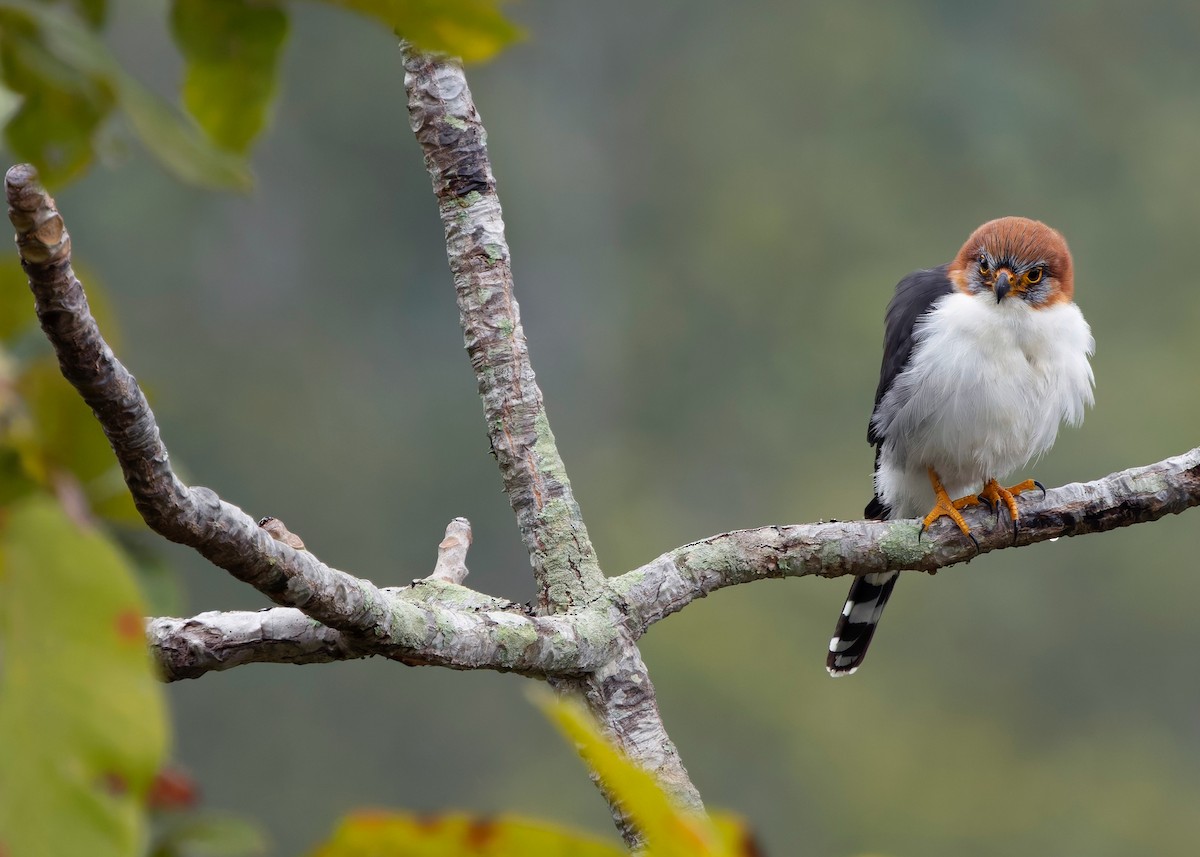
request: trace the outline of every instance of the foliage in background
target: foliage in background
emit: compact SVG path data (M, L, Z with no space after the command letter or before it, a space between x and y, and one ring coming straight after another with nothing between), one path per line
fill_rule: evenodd
M973 226L997 214L1030 214L1065 231L1078 264L1078 299L1097 337L1097 408L1028 474L1059 485L1193 447L1200 403L1188 381L1200 358L1200 291L1193 286L1200 188L1200 4L1167 1L992 5L926 1L802 4L575 4L524 2L520 15L538 37L470 79L486 121L519 276L517 293L557 436L605 568L619 573L672 547L731 527L859 516L870 491L870 451L863 436L878 372L883 310L900 274L946 260ZM776 581L725 591L673 617L641 641L670 733L706 799L751 816L770 854L854 855L868 850L945 857L1193 855L1200 835L1200 684L1187 680L1200 639L1195 609L1200 531L1188 515L1155 525L988 556L932 578L915 574L893 602L872 667L841 686L824 675L822 652L846 591L842 581ZM96 169L62 196L77 247L110 284L129 343L119 351L150 389L172 449L202 482L256 513L281 515L328 562L396 585L424 572L447 519L462 513L475 524L471 586L520 601L532 594L528 565L483 437L425 170L411 148L391 40L359 17L294 5L273 128L255 147L256 193L248 198L195 194L153 168ZM315 668L251 667L171 686L180 752L213 803L260 818L283 855L301 854L355 806L454 807L547 816L603 832L608 813L570 751L547 738L513 676L404 670L379 660ZM188 611L264 605L255 592L189 557L178 561ZM151 2L110 23L117 44L166 42ZM173 58L151 49L138 70L145 82L182 80ZM261 770L287 770L262 789Z
M166 752L167 730L164 701L145 646L143 608L132 571L118 549L101 531L71 519L66 507L44 492L34 492L5 507L0 530L0 649L3 653L3 671L0 675L0 732L4 745L0 766L0 852L15 857L57 854L136 855L145 840L144 800Z
M262 834L242 820L197 812L194 792L179 775L163 768L169 732L164 692L145 646L144 617L150 611L140 590L148 589L160 606L175 600L160 559L144 546L145 527L129 496L109 446L88 408L61 375L37 327L25 276L13 260L0 265L0 854L11 857L63 854L170 857L206 854L246 855L263 853ZM95 314L112 330L101 289L89 288Z
M330 841L313 852L312 857L492 857L520 855L560 855L564 857L618 857L628 853L623 846L563 828L512 816L486 818L461 813L419 816L405 813L357 812L342 821ZM543 693L533 695L536 703L558 727L563 736L575 746L609 793L617 798L646 840L646 857L751 857L759 853L752 836L739 820L718 814L711 819L679 810L649 774L628 760L602 736L590 716L576 703Z
M100 36L107 17L107 0L82 0L64 7L34 0L0 0L0 113L6 144L20 158L35 164L47 186L57 187L81 175L96 157L108 122L119 115L164 167L182 181L219 189L246 190L252 182L245 155L267 122L277 91L277 71L288 28L288 15L282 4L249 0L174 0L170 9L170 30L186 66L181 95L186 116L129 76ZM495 0L326 0L366 16L424 48L458 55L469 61L485 60L520 34L500 13Z
M106 442L90 413L59 373L34 324L31 300L20 269L11 260L0 267L0 483L0 815L0 852L13 857L55 854L136 855L148 840L144 806L166 753L168 728L163 693L145 646L143 618L146 612L136 581L135 565L114 536L113 528L128 528L137 517L121 481Z

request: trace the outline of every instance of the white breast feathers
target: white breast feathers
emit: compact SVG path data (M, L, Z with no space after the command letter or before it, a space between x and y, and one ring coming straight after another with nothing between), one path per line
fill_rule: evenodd
M933 499L925 469L933 467L953 497L977 492L987 478L1002 478L1051 448L1061 422L1077 425L1093 401L1093 374L1088 360L1095 343L1079 308L1071 302L1035 309L1023 300L1008 299L997 303L990 294L971 296L956 291L937 300L914 327L914 347L907 364L881 400L872 424L884 439L876 487L880 497L893 509L893 517L917 515L928 508Z

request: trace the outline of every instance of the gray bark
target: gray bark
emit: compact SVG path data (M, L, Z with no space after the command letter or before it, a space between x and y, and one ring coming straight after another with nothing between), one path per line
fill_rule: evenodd
M1161 462L1021 499L1021 530L990 526L984 510L966 512L980 547L939 529L918 541L918 520L779 525L719 534L676 549L616 578L604 579L556 447L534 374L513 291L509 254L482 125L459 65L405 50L406 85L412 126L424 153L443 222L465 343L477 379L492 447L534 571L539 593L536 611L463 587L471 529L462 518L450 523L432 574L406 587L384 588L321 563L281 523L266 529L208 489L184 485L174 473L153 414L136 381L103 340L71 267L70 239L57 208L28 165L13 166L5 177L9 214L43 329L57 353L62 372L92 409L108 437L139 511L156 533L190 547L281 606L260 612L205 613L188 619L161 618L148 621L147 637L168 681L193 677L249 663L316 663L378 655L409 664L508 671L549 679L559 690L580 693L609 736L687 808L704 808L659 715L654 689L635 642L654 622L723 587L774 577L858 575L887 570L936 571L990 551L1147 522L1200 504L1200 448ZM614 820L631 847L640 839L611 798Z

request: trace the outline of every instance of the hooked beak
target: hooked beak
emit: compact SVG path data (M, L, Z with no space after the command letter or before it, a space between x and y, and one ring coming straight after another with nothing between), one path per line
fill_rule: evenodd
M1008 271L1002 270L998 273L994 286L994 290L997 304L1008 294L1011 288L1011 276Z

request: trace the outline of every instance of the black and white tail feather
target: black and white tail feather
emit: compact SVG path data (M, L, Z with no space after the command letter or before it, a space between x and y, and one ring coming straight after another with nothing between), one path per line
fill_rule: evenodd
M875 405L868 428L867 441L875 447L875 495L864 511L867 519L886 520L893 516L893 509L882 499L878 476L881 469L885 439L878 420L884 398L895 380L906 368L914 347L916 321L934 306L936 302L953 291L946 264L936 268L914 272L900 281L886 311L884 347L880 378L875 397ZM884 608L896 584L897 572L864 575L854 580L831 641L827 658L827 671L835 677L853 674L862 663Z
M865 575L854 580L831 639L827 659L827 670L832 677L852 675L862 663L883 611L896 583L898 572L885 572ZM866 508L865 516L870 519L887 519L890 511L876 496Z

